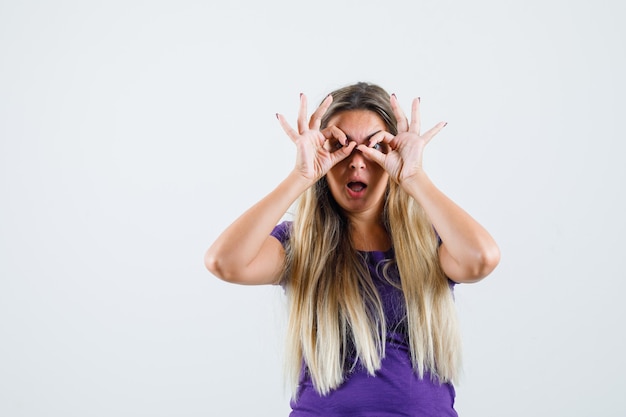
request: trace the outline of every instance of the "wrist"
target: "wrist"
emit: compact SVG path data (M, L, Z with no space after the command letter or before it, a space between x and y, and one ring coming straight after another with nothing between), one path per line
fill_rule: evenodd
M408 191L410 189L421 188L430 182L430 179L424 171L420 169L414 173L402 179L399 183L401 187Z
M300 193L304 192L314 184L315 184L316 180L311 179L304 176L296 170L292 170L284 181L287 182L300 191Z

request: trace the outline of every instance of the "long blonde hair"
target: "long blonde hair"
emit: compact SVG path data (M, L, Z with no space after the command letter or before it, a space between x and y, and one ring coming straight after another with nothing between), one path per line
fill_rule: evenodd
M355 248L351 238L350 223L333 198L324 177L300 197L295 214L290 237L287 243L284 282L289 308L289 319L287 333L287 368L295 397L300 372L304 363L318 392L324 395L341 384L347 371L357 363L347 363L349 357L354 356L373 376L384 358L387 329L382 303L363 258ZM397 184L389 181L382 221L391 237L406 305L406 324L413 368L421 378L427 371L441 382L455 381L460 364L460 339L452 293L438 261L438 238L423 208ZM323 128L332 116L339 112L360 109L372 110L384 120L391 134L397 134L396 120L389 103L389 95L381 88L373 84L359 83L333 92L333 103L322 121Z

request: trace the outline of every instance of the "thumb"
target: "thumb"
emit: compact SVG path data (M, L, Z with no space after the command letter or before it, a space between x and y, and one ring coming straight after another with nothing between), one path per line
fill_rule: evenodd
M356 143L353 141L346 146L344 146L338 150L330 154L331 158L331 161L333 166L342 160L346 158L352 153L356 146Z
M384 167L384 164L386 156L385 154L379 151L369 147L363 144L359 144L356 149L361 152L368 158L374 161L380 165L380 166Z

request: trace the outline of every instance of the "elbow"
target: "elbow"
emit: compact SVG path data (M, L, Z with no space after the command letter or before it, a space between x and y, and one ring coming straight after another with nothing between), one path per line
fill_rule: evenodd
M204 258L204 264L206 268L209 272L217 277L220 277L220 264L218 258L210 251L212 250L209 250L205 253Z
M458 257L454 257L450 252L449 253L444 245L440 247L445 250L440 252L440 259L441 265L446 276L453 281L457 283L474 283L479 281L486 277L496 268L500 261L500 251L496 243L490 242L491 243L474 246L471 250L467 250Z
M229 257L210 248L205 254L204 259L204 264L207 270L213 275L223 281L234 284L247 284L246 280L243 278L245 274L244 269L246 268L241 268L240 263L235 260L230 259Z
M493 244L488 250L484 251L482 258L483 267L483 271L485 276L489 274L496 268L499 263L501 258L501 254L499 249L497 245Z
M471 257L466 259L466 262L458 264L459 268L454 271L450 277L453 280L458 283L475 283L481 280L490 274L497 266L500 260L500 253L499 248L496 245L480 248Z
M224 267L223 262L221 262L221 258L217 255L210 249L204 254L204 264L207 270L213 275L218 278L227 282L233 282L231 275L228 273L228 269Z
M479 281L487 276L496 268L500 261L501 254L497 245L495 244L482 248L476 255L475 267L470 281L475 282Z

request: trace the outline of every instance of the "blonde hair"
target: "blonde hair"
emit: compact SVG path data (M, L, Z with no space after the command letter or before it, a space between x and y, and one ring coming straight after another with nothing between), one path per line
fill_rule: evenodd
M387 328L382 302L362 256L355 248L351 238L349 221L332 197L326 179L322 178L300 197L286 248L284 284L288 300L289 318L287 333L287 369L295 397L302 364L306 366L316 390L323 395L336 388L344 381L345 374L360 361L370 375L374 375L384 357ZM420 378L428 371L442 382L455 381L460 364L460 339L451 289L438 261L438 239L423 209L397 183L389 182L382 220L391 237L405 300L406 324L412 364ZM373 110L387 123L390 133L397 134L395 117L389 103L389 95L381 88L372 84L359 83L333 92L333 103L322 121L322 127L337 112L361 109ZM351 355L355 358L353 363L346 363Z

